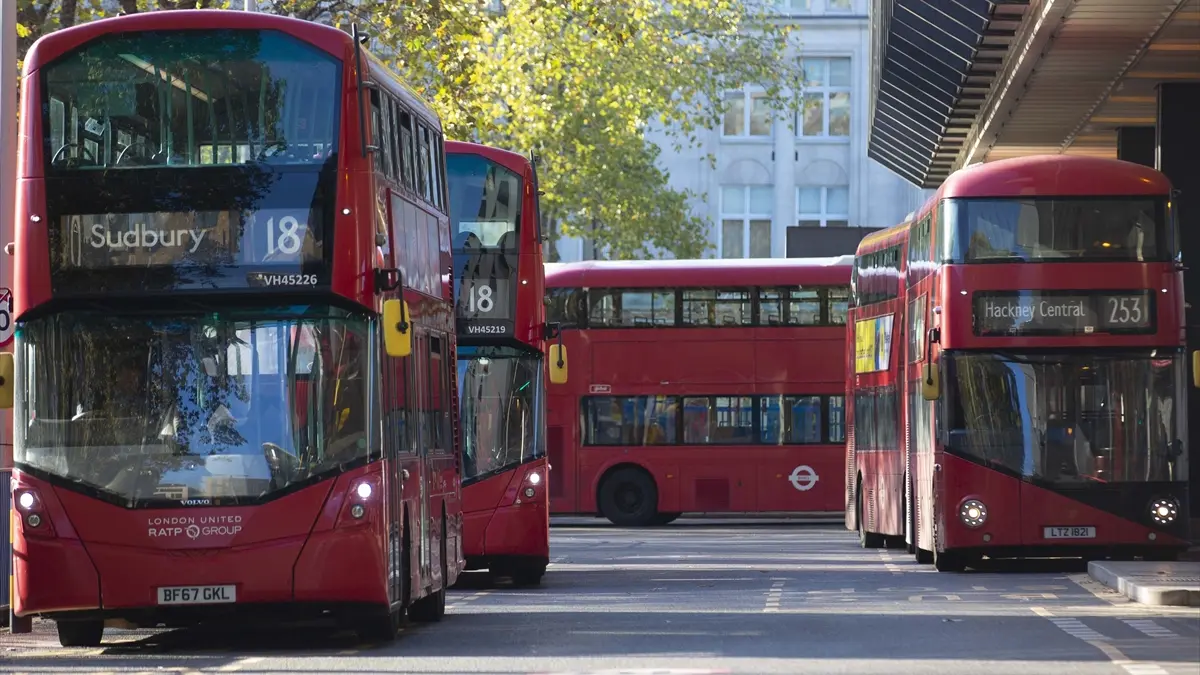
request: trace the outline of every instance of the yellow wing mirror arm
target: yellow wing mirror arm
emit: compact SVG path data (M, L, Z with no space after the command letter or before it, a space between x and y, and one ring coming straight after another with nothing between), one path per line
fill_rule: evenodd
M562 324L546 324L546 332L558 338L556 343L548 348L548 367L551 384L565 384L568 380L568 367L567 352L562 342Z
M399 270L394 270L397 280L392 288L399 289L398 298L385 300L383 304L383 314L382 319L385 344L385 350L389 356L400 358L407 357L412 353L413 333L413 326L409 319L410 315L408 304L404 299L404 286L402 277Z
M0 409L11 409L14 404L15 380L15 365L13 352L0 352Z
M940 328L931 328L928 333L926 344L925 362L922 367L921 384L922 398L927 401L934 401L940 398L940 371L932 361L933 343L940 341Z

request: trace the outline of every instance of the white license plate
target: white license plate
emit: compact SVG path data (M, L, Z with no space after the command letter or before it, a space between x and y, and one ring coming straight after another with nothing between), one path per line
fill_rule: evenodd
M1091 526L1054 526L1050 527L1044 527L1044 539L1090 539L1096 537L1096 528Z
M158 604L165 605L210 604L236 602L236 585L212 585L208 586L158 587Z

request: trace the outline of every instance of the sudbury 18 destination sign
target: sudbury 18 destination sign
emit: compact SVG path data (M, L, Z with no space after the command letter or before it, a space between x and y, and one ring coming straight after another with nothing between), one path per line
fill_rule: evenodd
M1146 290L1128 291L1029 291L981 292L974 295L973 321L975 333L982 336L1017 335L1065 335L1150 333L1154 331L1154 294Z

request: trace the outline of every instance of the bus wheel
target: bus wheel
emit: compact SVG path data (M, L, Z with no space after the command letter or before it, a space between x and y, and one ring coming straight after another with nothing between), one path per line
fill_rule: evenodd
M443 518L442 527L441 556L442 586L437 591L415 602L409 609L409 617L418 622L436 622L441 621L445 614L446 606L446 583L448 579L448 568L446 556L446 525Z
M519 565L512 570L511 577L513 585L519 587L539 586L546 571L546 563L527 563Z
M605 479L599 490L599 507L602 514L613 523L619 526L642 526L654 524L657 514L657 491L653 480L644 470L637 468L623 468L614 472Z
M953 552L939 552L935 550L933 553L933 563L936 570L940 572L964 572L967 566L967 560L961 553Z
M671 523L678 519L683 514L677 513L659 513L654 520L654 525L666 525Z
M362 619L356 627L355 631L361 642L369 644L389 643L394 640L400 627L403 615L403 610L389 611L386 615L375 615Z
M101 645L104 625L102 620L58 620L56 625L61 647L95 647Z
M862 487L860 482L856 491L856 516L860 546L867 549L876 549L884 547L885 543L885 537L879 534L868 532L866 528L862 505Z
M905 542L905 549L908 554L915 554L917 550L916 544L917 540L916 520L915 515L916 494L912 489L909 475L906 472L905 477L906 486L909 486L909 495L905 503L906 520L909 528L908 535L911 536L912 543Z

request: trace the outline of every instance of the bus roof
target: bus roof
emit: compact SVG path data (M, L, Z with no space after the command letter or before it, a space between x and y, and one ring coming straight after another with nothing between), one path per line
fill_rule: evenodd
M111 34L132 31L251 29L279 31L310 43L340 58L351 48L352 40L350 35L338 29L308 21L267 13L204 9L143 12L92 21L49 33L38 39L29 49L24 62L25 76L33 73L51 61L89 41Z
M934 199L952 198L1090 196L1131 196L1168 195L1172 186L1164 174L1142 165L1115 159L1065 155L1034 155L1000 160L974 165L955 172L943 183Z
M523 174L531 162L527 156L501 148L463 141L445 141L445 154L474 154L499 164L519 174Z
M856 255L860 256L892 242L893 239L902 238L897 236L907 232L912 223L908 221L870 234L862 239L857 248Z
M642 260L634 261L593 261L546 264L546 287L551 288L602 287L625 288L723 287L738 286L775 286L805 284L822 285L841 285L849 282L853 255L824 258Z

